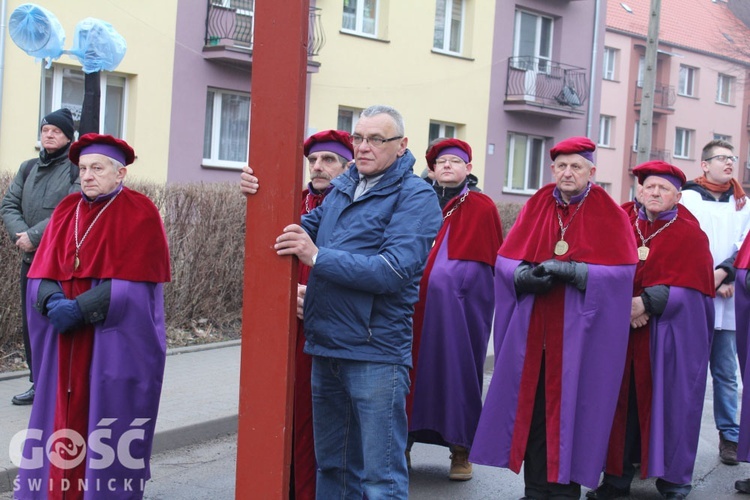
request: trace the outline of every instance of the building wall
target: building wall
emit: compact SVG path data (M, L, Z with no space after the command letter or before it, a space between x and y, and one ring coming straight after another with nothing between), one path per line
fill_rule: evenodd
M495 152L487 157L485 190L492 197L505 201L524 202L530 195L515 194L504 189L506 171L508 132L547 137L547 150L556 142L570 136L588 136L596 139L598 124L601 53L603 46L605 20L604 3L597 1L550 2L541 0L520 0L516 2L498 2L495 17L489 111L487 147ZM594 94L588 96L585 113L581 116L573 115L566 119L521 112L507 112L504 104L508 71L508 58L513 55L515 24L515 12L517 8L554 18L552 60L585 69L588 83L593 77L595 85ZM595 44L595 11L599 4L599 37ZM545 184L551 180L550 169L544 169L543 179ZM598 61L596 73L592 74L592 59ZM607 176L607 167L599 169L597 175Z
M308 133L337 127L339 106L362 109L374 104L388 104L399 110L405 118L409 149L417 157L416 174L425 168L424 153L427 147L430 120L460 124L456 135L471 144L473 149L473 173L484 183L485 155L485 142L487 134L492 37L495 2L483 0L467 0L463 58L433 52L435 1L406 2L402 0L380 0L379 39L372 39L341 32L343 8L343 0L318 0L326 41L318 59L321 63L319 72L313 75L309 100Z
M76 23L88 17L98 18L111 23L125 39L128 45L127 53L115 72L127 75L129 80L124 138L135 148L138 158L128 175L162 181L166 181L170 122L170 100L175 34L174 21L178 0L161 0L157 2L146 0L129 0L127 4L112 2L95 2L79 0L45 0L42 6L57 16L66 33L65 49L71 49ZM37 138L39 123L41 65L16 46L7 36L4 56L2 113L0 127L0 170L16 171L22 161L38 155ZM64 55L57 62L74 67L81 67L76 60ZM7 4L8 17L24 1L9 0Z

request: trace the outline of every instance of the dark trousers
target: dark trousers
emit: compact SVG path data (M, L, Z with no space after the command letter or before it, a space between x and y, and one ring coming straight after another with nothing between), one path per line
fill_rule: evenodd
M20 281L21 303L22 329L24 347L26 360L30 373L29 379L32 383L34 381L32 363L31 343L30 341L28 323L26 311L26 295L28 279L27 275L31 265L22 260L20 268Z
M545 383L545 364L543 355L538 385L536 391L529 435L524 460L524 470L525 496L539 500L547 500L571 498L579 499L581 495L581 485L573 482L567 484L548 482L547 476L546 416Z

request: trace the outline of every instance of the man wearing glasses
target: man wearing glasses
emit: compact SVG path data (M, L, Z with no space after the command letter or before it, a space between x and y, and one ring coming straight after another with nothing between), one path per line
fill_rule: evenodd
M355 164L331 182L333 188L322 205L303 217L300 225L288 225L277 239L275 247L279 255L296 255L302 263L312 267L304 303L305 352L313 356L312 377L313 419L316 460L318 464L317 498L408 498L408 476L405 453L407 437L406 398L409 388L408 371L411 365L412 312L418 297L418 287L428 253L443 219L433 189L413 173L414 157L407 148L403 119L398 111L390 107L377 105L363 111L352 135Z
M735 330L734 282L735 276L734 260L742 241L742 236L750 220L750 207L747 203L747 198L741 186L734 177L738 157L734 156L733 147L728 141L714 139L703 148L701 166L703 175L685 184L681 201L695 216L708 237L714 264L714 285L716 289L715 305L715 324L710 359L710 369L713 381L714 417L720 439L719 449L721 462L728 465L737 465L737 445L739 434L737 411L738 406L737 361Z

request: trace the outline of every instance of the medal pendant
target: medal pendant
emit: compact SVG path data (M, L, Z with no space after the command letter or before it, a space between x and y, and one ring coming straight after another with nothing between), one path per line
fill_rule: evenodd
M78 257L76 255L74 262L74 270L77 270L79 268L80 262Z
M643 246L641 246L637 249L639 260L644 261L646 260L648 256L650 251L649 247Z
M569 249L569 247L568 243L563 240L559 240L555 245L554 252L555 255L560 256L566 254Z

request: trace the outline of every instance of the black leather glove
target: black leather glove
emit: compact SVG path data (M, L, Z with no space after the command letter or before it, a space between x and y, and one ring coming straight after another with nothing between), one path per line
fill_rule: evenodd
M583 263L568 261L561 261L554 259L550 259L539 264L533 271L534 275L539 276L550 276L559 281L573 284L577 288L582 291L586 289L588 270L587 265Z
M517 296L524 293L541 294L548 292L552 287L554 281L551 276L536 276L533 272L533 268L531 264L527 262L521 262L514 272L514 284Z
M661 315L666 307L669 296L669 286L665 285L654 285L656 286L646 287L641 295L646 312L650 315Z

